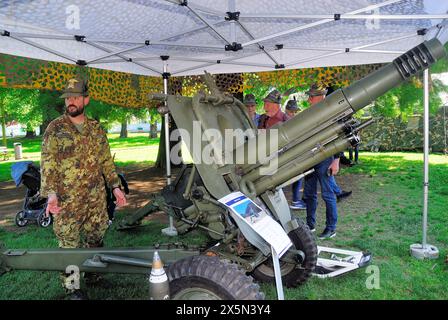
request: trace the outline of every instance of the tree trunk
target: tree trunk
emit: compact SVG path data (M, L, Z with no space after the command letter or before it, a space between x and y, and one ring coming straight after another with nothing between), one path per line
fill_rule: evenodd
M2 131L3 143L4 146L7 147L6 132L6 125L5 114L3 106L2 101L0 101L0 111Z
M65 104L63 103L58 103L53 106L47 108L50 110L45 110L43 107L43 112L42 117L43 115L43 121L41 125L40 126L40 135L42 136L45 132L48 126L55 118L64 113L65 108ZM57 112L58 116L54 117L50 116L50 114L54 114L53 113L51 109L53 109Z
M165 120L164 122L165 118L166 117L162 116L162 121L161 132L160 136L159 149L155 165L155 167L164 169L165 167L166 169L166 159L165 136ZM169 135L170 134L171 136L171 132L177 129L177 127L170 115ZM170 141L169 143L170 147L170 151L176 144L178 144L181 139L180 136L178 140L179 141ZM172 168L173 167L177 167L182 166L182 163L176 164L171 163ZM179 157L182 157L181 150L179 150Z
M126 120L122 122L121 125L120 138L127 138L128 136L127 124L127 120Z
M157 129L157 123L158 125L157 121L155 122L150 124L150 129L149 138L151 138L152 139L157 138L158 134Z
M40 128L40 136L44 136L43 135L45 132L49 124L49 123L53 120L50 119L46 120L41 124L39 128Z
M165 137L165 132L164 128L165 124L165 118L166 117L162 116L161 129L159 146L158 150L158 154L156 159L155 166L157 168L165 169L166 167L166 156Z
M36 136L36 134L34 130L27 129L26 133L25 138L35 138Z

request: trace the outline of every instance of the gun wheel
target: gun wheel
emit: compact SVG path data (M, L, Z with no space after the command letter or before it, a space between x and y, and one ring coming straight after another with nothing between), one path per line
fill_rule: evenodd
M249 276L235 264L222 261L217 257L203 256L192 256L175 262L169 266L167 272L170 283L170 298L173 300L260 300L264 299L264 294L259 291L259 286L253 282L253 278Z
M280 260L280 265L283 283L288 287L295 287L304 283L310 278L317 262L318 250L312 233L306 224L300 219L295 219L298 223L299 227L288 234L296 249L303 251L305 255L305 259L300 265ZM262 282L274 283L275 279L274 270L272 262L272 259L268 259L267 261L257 267L252 274L255 279ZM286 253L285 256L290 254Z

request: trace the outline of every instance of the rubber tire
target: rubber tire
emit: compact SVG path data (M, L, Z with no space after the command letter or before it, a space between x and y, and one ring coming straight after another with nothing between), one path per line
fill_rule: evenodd
M305 258L301 269L296 268L286 274L282 274L282 280L284 285L289 288L293 288L303 284L311 277L317 263L318 251L314 236L307 225L303 220L297 218L298 228L292 231L288 234L296 249L303 251L305 254ZM272 259L270 259L255 269L252 274L255 279L261 282L274 283L275 281L272 264ZM267 274L261 270L269 266L271 271ZM282 264L281 259L280 262Z
M170 265L167 270L170 289L170 298L175 300L177 295L181 295L183 290L194 288L203 289L210 291L222 300L264 300L264 293L260 292L258 284L254 283L252 277L248 276L235 264L224 261L222 261L217 257L199 255L182 259L175 262Z
M48 223L44 223L46 222L45 216L45 212L42 213L38 215L37 223L40 227L45 228L49 227L52 223L53 222L53 218L51 214L49 215L49 219Z
M24 219L21 219L20 217L21 213L23 216L24 212L22 211L20 211L16 214L15 219L15 224L19 227L23 227L27 225L28 224L28 220Z

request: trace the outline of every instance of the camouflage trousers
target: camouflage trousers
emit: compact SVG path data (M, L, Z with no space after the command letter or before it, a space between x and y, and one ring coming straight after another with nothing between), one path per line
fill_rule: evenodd
M100 205L94 208L83 208L84 210L75 213L67 210L63 210L57 215L55 215L53 229L55 234L58 239L60 248L85 248L102 247L104 236L108 227L108 217L106 208ZM75 269L60 273L60 277L63 287L67 292L71 292L79 288L80 275L78 271L77 275ZM82 212L84 215L79 214Z

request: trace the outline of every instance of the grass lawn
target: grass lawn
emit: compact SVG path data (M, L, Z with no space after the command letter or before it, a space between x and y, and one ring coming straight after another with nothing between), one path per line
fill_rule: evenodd
M128 138L120 139L118 134L109 134L108 137L112 155L115 156L115 162L118 167L130 166L135 167L147 166L155 163L158 151L159 138L149 139L147 133L130 133ZM15 138L7 138L7 144L9 151L9 157L8 161L1 161L4 160L0 156L0 181L5 181L12 180L11 175L11 167L14 162L27 161L32 161L39 165L40 161L40 154L42 141L40 137L35 139ZM14 160L14 142L22 143L23 160Z
M443 261L447 253L448 233L448 185L448 157L441 155L430 155L430 182L428 243L435 245L440 251L440 257L436 260L419 261L410 256L409 251L410 244L422 242L422 155L415 153L360 153L361 164L344 170L338 180L344 189L353 189L353 195L338 204L339 215L338 234L334 239L324 241L318 240L318 245L373 252L372 264L379 272L379 289L369 289L366 283L370 283L371 273L366 273L369 269L360 269L337 278L325 279L313 278L301 287L285 290L285 298L289 300L308 299L448 299L448 265ZM63 291L59 286L57 272L50 272L13 271L0 277L0 299L58 299L63 297ZM181 241L193 244L199 244L206 240L205 236L196 231L185 236L170 238L161 235L160 230L165 226L155 222L147 222L144 226L138 230L126 233L116 231L114 227L108 232L105 242L108 247L145 246L160 242L170 242ZM143 276L109 274L106 278L113 288L98 287L89 289L89 296L94 299L147 299L148 295L147 279ZM21 229L8 226L0 227L0 241L8 248L35 248L56 247L57 243L51 229L40 229L33 225ZM269 284L260 284L268 299L276 299L276 291L274 286ZM317 232L324 226L325 211L320 199ZM304 212L299 211L298 215L304 218Z

